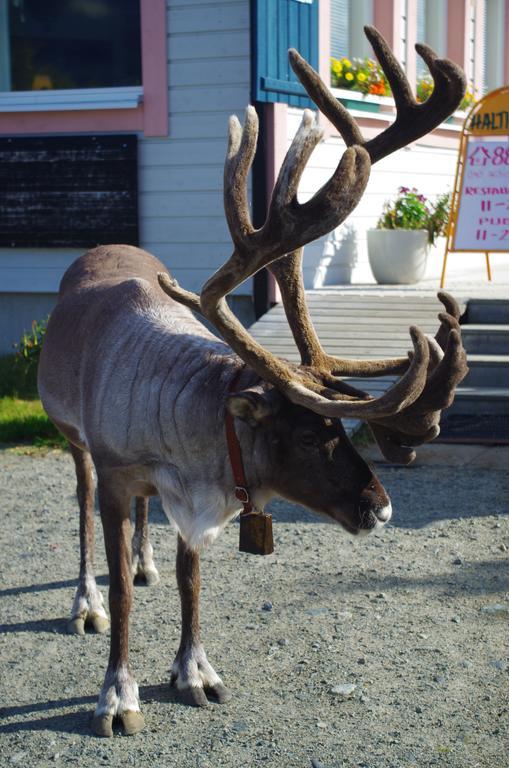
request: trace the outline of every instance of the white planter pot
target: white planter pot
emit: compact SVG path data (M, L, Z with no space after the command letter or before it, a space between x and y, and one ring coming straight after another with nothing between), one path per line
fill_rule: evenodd
M370 266L377 283L382 284L409 284L416 283L424 277L429 247L428 240L428 232L424 230L391 230L371 229L367 231L368 254Z

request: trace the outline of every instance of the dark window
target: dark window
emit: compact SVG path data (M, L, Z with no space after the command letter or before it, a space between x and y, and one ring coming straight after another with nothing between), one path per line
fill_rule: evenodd
M140 0L30 0L0 0L0 45L4 45L4 54L0 58L0 91L25 91L45 89L66 89L132 86L141 85L140 8Z

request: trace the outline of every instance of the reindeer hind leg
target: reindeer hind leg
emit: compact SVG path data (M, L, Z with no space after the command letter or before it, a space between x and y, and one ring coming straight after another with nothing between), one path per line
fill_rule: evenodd
M89 624L98 633L106 632L110 624L103 603L103 599L96 583L94 571L94 546L95 542L94 523L94 491L93 468L91 456L89 452L70 443L71 452L74 460L77 480L77 494L80 512L80 566L78 586L75 595L70 618L67 627L69 634L85 635L85 625Z
M92 729L97 736L113 737L113 722L115 718L122 723L124 734L131 735L141 730L145 724L140 711L138 687L130 669L128 657L129 617L132 605L133 589L131 574L131 545L130 498L122 483L116 482L113 476L99 476L99 503L103 527L110 582L109 591L109 603L111 619L110 654L106 674L92 722Z
M136 580L145 581L148 586L152 586L158 583L160 579L159 574L153 560L153 548L149 539L148 516L149 501L148 497L136 497L135 502L135 530L132 539L132 566L133 578Z

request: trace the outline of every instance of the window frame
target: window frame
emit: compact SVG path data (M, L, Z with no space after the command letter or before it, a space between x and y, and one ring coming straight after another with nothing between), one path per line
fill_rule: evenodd
M0 92L0 134L8 134L80 132L107 132L138 131L147 136L168 136L168 72L166 5L165 0L140 0L140 18L142 85L130 87L9 92Z

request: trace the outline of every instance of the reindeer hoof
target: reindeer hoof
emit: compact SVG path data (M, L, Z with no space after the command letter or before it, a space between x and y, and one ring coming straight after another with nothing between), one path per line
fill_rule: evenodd
M103 634L107 632L109 628L110 624L109 619L106 617L97 614L89 617L89 621L92 625L95 631L99 634Z
M98 614L91 615L74 617L70 619L67 625L67 632L70 634L81 635L85 635L85 626L91 626L96 633L103 634L109 630L109 619L105 616Z
M199 687L189 687L191 688L176 689L176 697L179 702L187 706L206 708L209 703L207 697L203 688Z
M118 719L122 724L124 735L130 736L139 732L143 729L145 724L143 716L140 711L127 711L118 716ZM113 715L94 715L92 719L92 730L94 734L100 737L107 738L113 737Z
M92 729L93 733L97 736L106 738L113 737L113 730L112 726L113 722L113 715L93 715L92 722Z
M158 584L160 580L159 572L155 569L150 569L145 572L145 577L147 586L154 586Z
M224 704L228 702L232 697L231 693L225 686L221 684L216 685L212 686L205 689L207 696L214 700L216 702L220 704Z
M154 586L158 584L160 580L159 572L154 568L144 570L139 566L134 575L133 580L135 585L139 585Z
M145 724L143 716L140 711L127 711L119 716L123 726L124 734L128 736L133 735L139 732L143 729Z
M85 635L85 621L84 617L78 616L69 620L67 624L67 630L68 634L81 635Z

